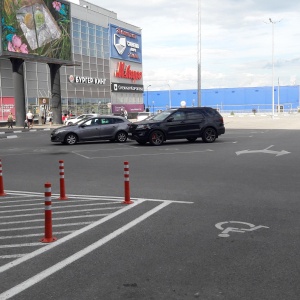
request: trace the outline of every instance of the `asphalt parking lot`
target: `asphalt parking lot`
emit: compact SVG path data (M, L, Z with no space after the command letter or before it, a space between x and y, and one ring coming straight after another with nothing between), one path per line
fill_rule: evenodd
M299 299L299 270L298 266L300 245L299 238L299 186L300 136L298 115L292 115L273 117L267 116L224 116L226 133L213 144L205 144L200 140L194 143L188 143L183 140L169 141L159 147L141 146L132 141L122 144L103 142L80 144L73 146L51 144L48 131L17 133L15 139L1 139L0 156L3 166L5 188L12 198L1 197L1 215L5 216L0 229L6 229L37 226L41 228L19 230L18 234L12 231L0 231L1 240L0 254L11 258L1 258L0 276L1 284L0 299L25 299L119 299L224 299L228 300L279 299ZM52 216L56 217L54 231L58 239L58 246L39 245L39 240L43 233L43 224L35 220L43 219L44 202L42 195L45 181L51 182L54 196L59 194L58 162L61 158L65 163L66 193L71 196L69 203L54 200ZM130 164L130 192L135 206L120 207L124 197L124 181L123 166L125 160ZM20 211L29 207L8 208L23 199L26 205L37 210L34 216L12 217L19 214L28 215L32 211ZM102 201L112 203L117 209L106 216L101 216ZM64 243L59 242L81 230L83 232ZM21 235L36 235L23 239L12 235ZM67 226L79 222L92 222L88 224ZM26 254L22 257L11 257L21 253ZM54 247L43 253L40 249ZM35 251L41 251L38 256L32 256ZM70 212L65 208L58 206L70 206ZM92 204L84 207L83 203Z

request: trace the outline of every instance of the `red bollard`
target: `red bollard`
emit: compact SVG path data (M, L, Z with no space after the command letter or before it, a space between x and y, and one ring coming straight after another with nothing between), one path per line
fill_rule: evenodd
M69 198L66 195L65 191L65 187L64 172L64 162L63 160L59 160L59 166L60 182L60 198L59 196L58 200L66 200Z
M52 212L51 203L52 205L51 196L51 183L45 183L45 235L43 239L41 239L41 242L46 243L48 243L53 242L57 240L57 238L52 236Z
M128 162L124 162L124 181L125 197L125 201L124 199L123 204L130 204L134 202L130 200L130 191L129 174L129 164Z
M3 177L2 174L2 162L0 158L0 196L5 196L6 194L4 191Z

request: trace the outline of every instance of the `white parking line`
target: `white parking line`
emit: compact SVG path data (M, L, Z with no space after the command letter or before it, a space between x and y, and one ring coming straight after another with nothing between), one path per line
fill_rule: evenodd
M191 154L200 153L211 152L215 150L207 149L206 150L194 151L179 152L155 153L149 153L133 154L115 155L103 156L99 156L91 157L83 155L79 153L73 152L75 154L81 157L88 159L100 159L113 158L132 157L139 157L144 156L142 157L149 156L158 156L165 155L184 154Z
M116 207L94 208L86 209L72 210L64 211L58 212L60 211L55 211L55 215L59 214L63 214L76 213L87 212L101 210L111 210L120 209L124 207L122 206L123 207L118 206L120 207ZM24 217L39 216L42 214L40 213L36 213L34 214L26 214L18 215L20 214L5 216L1 216L1 219L5 219L5 218L9 219L16 218ZM15 212L17 211L12 211Z
M53 221L57 220L61 220L76 219L83 218L100 217L106 216L109 214L96 214L92 215L84 215L76 216L66 217L56 218L52 218ZM36 219L32 220L16 221L8 222L4 222L0 223L0 225L4 225L17 224L26 223L43 222L46 220L44 219Z
M4 245L0 245L0 249L12 248L19 247L24 247L39 246L43 246L43 244L39 242L35 243L30 243L14 244Z
M0 257L3 258L8 259L15 258L19 258L25 255L23 254L15 254L11 255L4 255Z
M22 238L33 237L40 236L42 237L44 233L40 232L42 233L29 234L25 235L21 235L5 236L0 236L0 240L9 239L15 239ZM65 231L53 232L53 235L66 234L68 234L74 232L74 230L70 231ZM0 257L1 259L1 255Z
M60 206L56 206L54 202L53 204L53 208L54 206L55 210L63 208L81 207L82 206L86 207L87 206L98 206L116 204L120 204L120 202L112 202L108 203L97 203L93 204L89 203L90 204L74 205ZM35 211L44 210L44 207L40 207L42 206L39 207L26 209L22 209L22 212L27 211ZM0 215L2 213L7 213L19 211L20 210L6 210L4 211L0 211ZM72 202L76 202L77 203L81 201L86 201L85 200L83 200L74 201L68 200L68 203ZM112 208L98 208L101 209L110 209L121 208L119 207L116 207ZM10 207L12 208L16 206L5 206L7 207L5 208ZM86 200L87 201L91 201L90 200ZM58 213L57 211L54 213ZM3 207L4 206L0 207L3 208ZM70 211L66 212L67 213ZM90 210L92 210L91 208Z
M0 229L0 232L17 231L23 230L27 230L38 229L45 228L45 226L34 226L30 227L26 227L14 228L4 229ZM75 223L59 224L54 224L51 226L56 227L62 227L75 226L88 225L92 223L93 222L77 222L79 223ZM1 271L1 266L0 269Z
M5 300L10 298L18 294L27 289L51 275L62 269L72 263L83 257L96 249L102 246L111 240L117 237L126 231L130 229L146 219L171 203L166 201L157 206L146 213L122 227L103 238L92 244L80 251L67 258L47 269L39 273L25 281L6 291L0 295L0 300Z

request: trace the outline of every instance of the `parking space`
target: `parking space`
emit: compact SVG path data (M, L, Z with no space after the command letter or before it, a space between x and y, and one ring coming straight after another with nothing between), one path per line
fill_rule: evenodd
M29 253L47 245L40 240L44 237L45 222L44 217L44 212L45 208L44 203L45 199L42 194L15 192L9 191L6 196L0 198L1 203L0 218L0 265L8 263ZM88 225L124 208L123 199L111 197L81 196L69 196L67 200L57 200L59 195L53 195L52 200L52 220L53 236L60 239Z

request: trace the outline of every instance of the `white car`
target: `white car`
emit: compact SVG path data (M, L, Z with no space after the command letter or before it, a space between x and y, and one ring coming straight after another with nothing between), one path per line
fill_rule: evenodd
M94 117L98 115L99 114L95 114L91 113L92 114L84 114L80 115L77 117L73 118L69 118L65 121L65 125L72 125L76 123L81 120L88 118Z
M147 112L139 112L137 116L137 121L141 121L153 115L151 114L153 113Z

